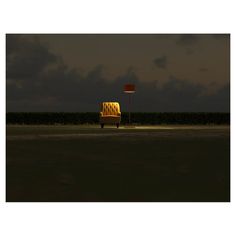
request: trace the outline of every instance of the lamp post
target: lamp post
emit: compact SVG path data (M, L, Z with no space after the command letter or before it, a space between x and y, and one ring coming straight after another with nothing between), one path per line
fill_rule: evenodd
M133 84L125 84L124 87L124 93L127 93L129 96L129 124L131 124L131 94L135 93L135 85Z

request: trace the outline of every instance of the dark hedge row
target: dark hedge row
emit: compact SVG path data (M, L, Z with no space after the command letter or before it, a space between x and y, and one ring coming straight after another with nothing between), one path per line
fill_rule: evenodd
M230 124L230 114L228 113L204 113L201 112L197 113L134 113L132 116L132 120L134 123L149 124Z
M131 119L132 123L137 124L200 124L230 124L230 113L161 113L155 112L157 113L131 113ZM40 113L11 113L6 113L6 120L7 124L95 124L99 122L99 116L98 112L78 113L62 113L64 112L56 113L50 113L46 112ZM128 113L123 112L122 115L121 123L124 124L128 123Z

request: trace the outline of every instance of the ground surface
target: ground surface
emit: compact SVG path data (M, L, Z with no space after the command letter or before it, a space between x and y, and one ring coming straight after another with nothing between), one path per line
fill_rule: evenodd
M134 128L121 127L117 129L113 127L108 127L101 129L97 126L70 126L7 126L7 154L6 163L7 167L6 196L6 201L163 201L230 201L230 131L228 126L141 126Z

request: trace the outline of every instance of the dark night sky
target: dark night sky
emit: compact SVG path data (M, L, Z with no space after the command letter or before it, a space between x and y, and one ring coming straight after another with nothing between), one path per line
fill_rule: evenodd
M7 111L63 111L67 112L98 111L100 101L118 101L121 105L121 111L127 110L127 96L122 92L124 83L136 83L137 91L133 96L133 111L177 112L230 112L230 35L198 35L194 34L176 35L91 35L6 35L7 51Z

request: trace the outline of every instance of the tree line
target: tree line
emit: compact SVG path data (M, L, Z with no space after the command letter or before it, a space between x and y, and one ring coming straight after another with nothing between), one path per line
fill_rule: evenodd
M169 113L149 112L135 112L131 114L131 120L133 124L149 125L168 124L230 124L230 113L216 113L196 112L192 113L184 112ZM56 112L8 112L6 115L6 124L45 124L49 125L56 124L99 124L99 112L82 112L78 113ZM121 124L128 124L128 113L123 111L121 119Z

